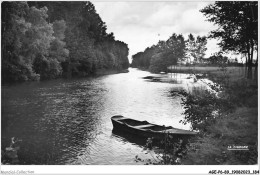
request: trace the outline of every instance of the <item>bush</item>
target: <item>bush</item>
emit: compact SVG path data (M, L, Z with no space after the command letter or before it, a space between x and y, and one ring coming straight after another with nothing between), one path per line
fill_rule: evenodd
M208 132L204 135L198 138L198 140L190 145L186 156L183 161L186 164L201 164L205 165L210 164L229 164L227 165L235 164L239 165L246 164L257 164L258 155L257 146L257 139L258 135L257 124L257 108L241 108L236 110L233 114L223 116L217 120L214 124L208 125ZM228 146L233 146L231 145L242 146L248 146L250 150L246 151L235 151L227 150Z
M238 81L225 87L214 84L210 87L217 91L216 95L207 91L202 91L201 93L191 94L184 92L181 94L186 98L182 98L182 105L184 105L185 113L184 111L185 117L183 123L190 122L193 129L199 130L200 132L196 141L190 143L184 162L184 164L201 164L205 165L210 164L257 164L257 153L258 155L257 144L258 128L257 123L258 113L257 108L247 108L250 107L257 107L257 89L248 85L245 81ZM227 150L228 147L233 145L238 146L249 146L249 151L231 151Z
M57 60L53 58L49 58L41 55L38 55L34 61L33 67L36 73L40 75L40 78L41 80L52 79L59 77L62 73L62 68L60 64Z
M166 133L165 132L165 137L160 140L161 141L155 140L151 139L153 138L148 138L146 143L145 148L149 154L150 153L153 158L154 159L142 159L138 157L138 154L135 158L135 162L144 162L146 166L147 165L151 164L158 165L172 165L181 164L181 159L186 153L187 152L186 145L188 141L188 138L181 138L183 139L178 138L174 138L170 135Z
M183 97L181 103L184 107L184 116L185 114L184 120L179 121L184 124L191 123L192 129L194 130L198 130L202 132L206 132L207 126L214 122L221 114L228 111L233 108L233 106L229 101L228 99L223 98L219 98L216 94L207 90L200 93L192 94L184 92L182 92L182 95L184 95L184 99Z

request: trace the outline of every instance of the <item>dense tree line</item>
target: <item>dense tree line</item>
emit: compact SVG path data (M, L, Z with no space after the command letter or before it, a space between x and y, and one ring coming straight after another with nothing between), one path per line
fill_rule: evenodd
M32 1L28 2L2 2L2 82L9 82L57 78L63 75L68 77L73 76L84 76L94 74L100 69L114 69L119 70L128 68L129 64L128 59L128 46L124 42L116 41L112 33L106 33L107 26L96 12L94 5L90 2L57 2Z
M213 23L219 27L215 30L211 31L208 38L215 38L220 40L219 45L222 49L221 52L234 52L246 55L246 66L247 68L246 75L248 79L252 79L253 75L252 66L253 68L253 63L254 53L257 52L255 67L255 74L254 78L257 79L258 69L258 1L218 1L213 4L211 4L200 10L206 17L208 21ZM165 63L167 66L167 61L163 61L162 57L166 56L162 52L158 52L158 44L147 49L143 52L140 52L134 55L132 65L134 67L138 67L151 68L151 66L162 67L165 69ZM196 39L191 33L186 41L185 50L186 62L191 63L200 63L203 59L206 49L206 45L207 41L205 37L196 36L198 37ZM177 58L171 58L180 61ZM217 57L213 57L212 56L213 60ZM222 58L221 55L218 59Z
M151 47L146 48L144 52L140 52L132 56L132 62L131 66L134 67L144 68L148 69L153 72L167 71L167 67L171 65L175 65L185 60L189 62L195 63L200 62L205 54L207 41L206 37L197 36L196 39L191 33L186 41L182 34L178 35L174 33L168 40L164 41L160 41L155 45Z

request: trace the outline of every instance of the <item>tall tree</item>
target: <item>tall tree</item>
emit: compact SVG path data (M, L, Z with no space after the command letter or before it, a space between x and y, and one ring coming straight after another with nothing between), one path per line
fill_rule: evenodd
M178 62L184 60L185 54L185 41L183 35L178 35L174 33L169 39L165 42L162 41L158 43L158 52L161 53L162 58L163 56L163 61L165 62L167 66L176 65L177 65Z
M186 56L190 63L192 59L194 63L200 63L203 58L205 54L206 49L207 50L206 46L207 42L207 40L205 36L202 36L202 37L198 35L196 38L191 34L190 35L189 33L188 38L186 41Z
M38 79L39 75L35 74L36 72L33 67L33 63L37 57L42 58L48 55L48 50L53 39L52 35L53 33L52 25L46 22L47 14L47 8L38 9L34 7L29 8L26 2L2 2L2 8L6 18L2 20L3 27L2 25L3 31L2 32L3 36L2 40L3 46L2 58L3 72L3 81L22 81Z
M58 46L56 41L59 41L58 36L54 35L53 25L47 21L48 17L47 11L48 11L47 7L38 8L34 7L31 7L27 16L27 20L31 23L31 27L26 36L27 40L23 42L24 46L23 51L24 51L24 55L32 60L33 69L36 73L40 75L40 79L46 79L55 78L60 75L62 71L60 65L60 63L54 54L54 45Z
M211 31L210 38L217 38L222 40L219 44L223 51L235 51L239 53L246 52L247 54L247 63L248 69L247 74L249 79L253 78L252 77L252 69L253 55L255 50L257 50L258 38L258 1L218 1L213 4L207 6L200 11L208 18L208 21L212 22L217 25L218 25L218 29Z

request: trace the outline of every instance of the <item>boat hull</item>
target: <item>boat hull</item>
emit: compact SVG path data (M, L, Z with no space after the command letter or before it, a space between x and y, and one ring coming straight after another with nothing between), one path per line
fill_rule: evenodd
M179 132L175 133L168 132L174 129L168 129L173 127L164 127L167 128L163 131L155 131L149 128L158 127L162 127L162 126L151 124L145 121L141 122L136 120L126 118L122 116L115 116L111 118L111 119L113 126L113 130L115 130L118 132L127 132L132 134L136 136L142 137L149 138L159 139L160 140L165 138L166 132L169 136L170 134L172 138L189 138L190 136L194 136L196 133L189 131L188 131L177 129ZM126 120L131 120L141 124L141 128L139 124L135 126L127 124L128 123L123 121ZM184 132L180 132L181 131L186 131ZM144 127L147 126L149 127Z
M157 138L161 138L165 135L159 133L155 133L147 131L140 130L135 128L129 127L127 127L117 122L113 121L112 120L113 128L114 130L127 132L135 135L147 138L152 137Z

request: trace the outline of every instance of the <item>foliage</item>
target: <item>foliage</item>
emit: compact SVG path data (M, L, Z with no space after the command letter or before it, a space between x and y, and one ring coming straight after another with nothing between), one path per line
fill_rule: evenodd
M223 65L228 63L228 58L226 56L222 56L222 55L218 53L216 54L215 54L209 57L208 60L209 64L214 65L222 66Z
M38 5L42 6L46 5L48 8L52 9L49 13L51 21L60 20L64 20L67 25L65 33L65 40L67 47L69 51L69 58L63 64L64 70L64 74L68 75L77 76L83 76L93 74L99 69L117 69L115 70L127 69L129 65L128 58L128 45L120 41L116 41L114 38L113 33L106 33L107 26L96 12L94 5L90 2L39 2Z
M130 66L135 67L139 67L148 69L150 67L150 63L153 56L157 54L157 52L158 46L156 45L151 46L153 47L147 47L144 52L139 52L134 55L133 54L132 61L132 65Z
M184 164L194 164L205 165L212 164L216 165L220 164L233 165L231 164L240 165L246 165L257 164L258 155L257 146L257 139L258 135L257 130L257 108L239 108L234 113L226 115L218 119L215 123L208 126L208 131L204 136L199 137L197 141L190 144L186 155L183 161ZM249 150L247 151L233 151L227 150L228 146L248 146Z
M144 165L151 165L149 164L158 165L178 165L182 163L181 158L185 156L187 151L186 146L188 142L187 137L186 139L174 138L170 135L167 133L165 133L165 137L160 140L156 140L152 138L148 138L145 146L145 150L147 150L147 153L151 153L150 154L153 159L141 159L138 155L134 158L136 162L142 162L146 164Z
M176 65L178 61L179 62L183 60L184 60L185 52L185 43L183 35L178 35L174 33L166 42L159 42L158 44L159 48L159 52L163 53L164 55L164 57L163 57L165 61L168 66L172 65Z
M53 33L52 24L47 23L46 19L47 17L47 8L42 8L38 9L34 7L29 8L27 4L23 2L4 2L3 5L5 13L11 22L7 25L4 21L5 27L4 25L3 38L3 51L2 55L3 59L3 81L20 81L33 80L38 79L37 71L34 70L33 65L34 61L38 55L43 57L47 56L49 52L50 44L53 40ZM15 36L15 39L10 37ZM9 9L13 9L10 12Z
M52 43L51 44L49 54L53 59L55 59L60 62L63 62L67 60L69 55L69 50L65 48L66 44L64 41L65 37L66 23L64 20L57 21L57 20L53 22L53 28L54 32L53 36L55 37Z
M207 90L203 92L198 94L192 94L185 92L180 93L184 96L181 103L184 107L184 116L185 114L184 120L179 121L184 124L191 123L192 129L194 130L198 130L202 132L206 132L207 130L207 126L215 122L217 118L221 116L223 113L227 112L233 108L233 104L229 101L228 97L223 98L219 98L216 94Z
M218 1L213 4L207 6L200 11L209 19L207 20L219 26L216 30L211 31L210 37L213 38L221 39L219 44L223 51L233 51L241 53L247 53L248 57L247 56L248 68L248 78L251 79L252 77L252 68L253 54L256 49L257 51L258 37L258 2L254 1L231 1L227 2L223 1Z
M164 55L163 53L159 53L153 56L152 57L149 69L152 73L160 73L162 71L167 71L167 64L164 62L163 57L164 59Z
M206 44L207 42L206 37L197 36L196 40L191 33L189 36L189 39L185 41L183 35L179 34L180 35L173 33L169 39L165 41L160 41L155 45L151 47L146 48L144 52L139 52L132 56L132 67L149 68L150 71L156 73L163 71L167 72L167 67L180 63L186 59L191 59L192 56L196 61L200 61L204 57L206 49Z
M94 6L91 2L61 2L39 1L36 2L30 1L28 2L2 2L2 9L3 18L2 25L2 71L3 75L2 82L24 81L42 79L50 79L60 77L62 74L66 76L84 76L95 73L98 69L117 69L115 70L127 69L129 65L128 58L128 45L114 39L113 33L107 33L105 24L97 13Z
M196 140L188 144L189 145L187 153L183 161L184 164L235 164L257 164L257 119L258 117L256 108L258 104L257 97L257 89L249 84L244 80L239 80L230 84L226 84L223 73L219 78L214 80L217 82L210 86L214 93L212 93L205 91L195 94L191 94L184 92L180 93L186 98L182 98L182 105L184 105L185 113L184 111L185 117L183 123L191 122L192 128L200 131ZM231 151L227 150L228 146L248 146L249 150L247 151ZM224 66L227 65L226 60L220 59L220 65Z
M191 58L193 58L193 62L196 63L200 62L202 61L204 56L205 56L205 51L207 50L206 46L207 42L207 40L205 36L201 37L202 36L197 36L197 38L196 38L191 34L188 35L188 40L186 42L186 58L190 60L189 62L191 63Z
M208 21L212 22L220 27L216 30L212 31L210 37L216 38L220 38L222 39L219 45L224 49L222 50L240 51L244 50L248 41L249 43L251 39L257 42L257 22L258 3L255 1L248 2L242 1L243 2L235 1L226 2L222 1L218 1L206 7L200 11L208 18Z
M41 80L48 79L52 79L60 76L62 72L62 68L59 61L55 59L51 59L50 57L45 57L41 55L39 55L35 58L34 62L33 67L37 74L38 73L40 76Z

